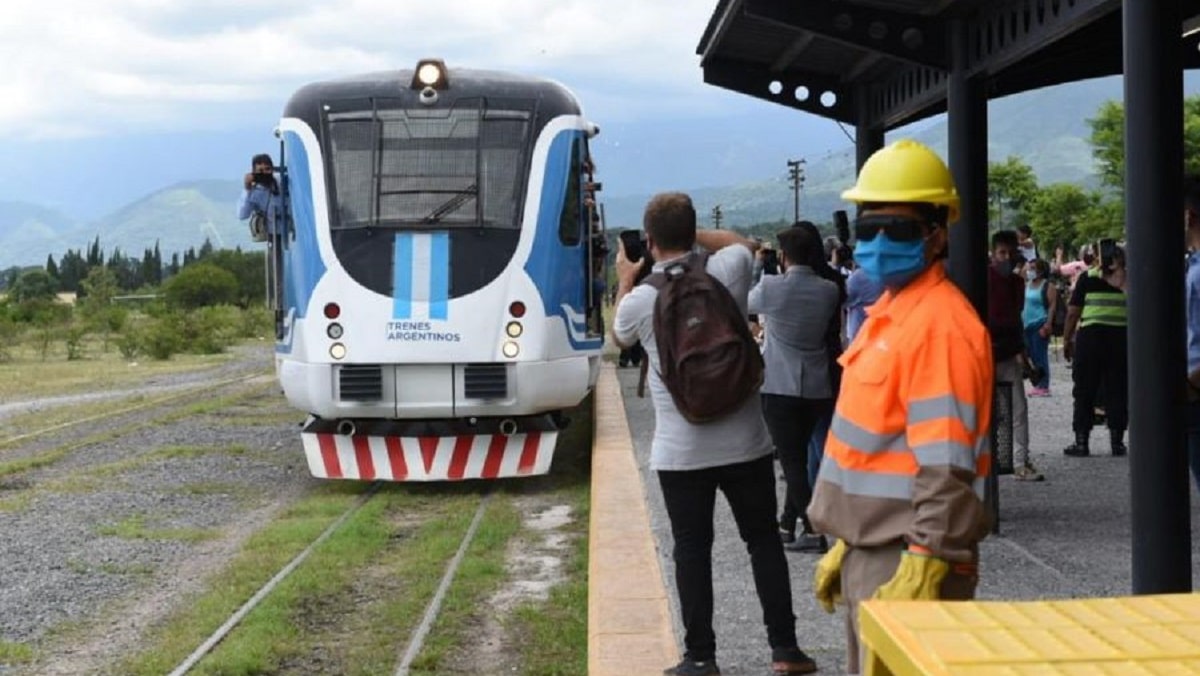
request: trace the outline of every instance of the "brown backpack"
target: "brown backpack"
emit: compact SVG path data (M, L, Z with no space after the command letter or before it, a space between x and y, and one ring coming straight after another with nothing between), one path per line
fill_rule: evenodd
M706 271L707 254L693 254L647 277L645 282L658 290L654 308L653 325L659 361L659 375L681 414L690 422L696 424L714 421L736 411L749 397L757 394L763 379L764 365L759 349L749 330L748 319L725 286Z

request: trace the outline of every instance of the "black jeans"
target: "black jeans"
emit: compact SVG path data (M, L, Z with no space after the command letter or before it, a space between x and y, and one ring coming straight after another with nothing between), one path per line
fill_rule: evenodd
M809 399L784 395L762 394L763 415L772 438L787 485L780 525L782 529L794 532L798 520L802 521L804 532L812 532L805 513L812 493L807 468L807 459L810 439L817 423L823 416L832 413L834 403L832 399Z
M775 512L777 506L773 462L769 454L757 460L691 471L659 471L658 476L671 526L674 543L675 575L685 633L685 655L687 659L701 661L715 658L716 642L712 622L714 609L712 576L713 516L717 489L724 493L750 556L752 571L771 648L787 648L797 646L788 567L778 534Z

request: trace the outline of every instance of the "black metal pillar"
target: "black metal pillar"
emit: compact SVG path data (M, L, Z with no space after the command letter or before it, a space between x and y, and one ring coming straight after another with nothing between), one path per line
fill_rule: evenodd
M882 127L871 122L868 106L868 91L866 87L860 87L856 93L857 109L857 123L855 135L856 163L856 175L872 154L884 146L885 135Z
M952 278L985 321L987 316L987 256L988 247L987 202L987 105L986 84L983 79L968 77L968 38L966 22L954 19L949 26L952 69L948 81L948 120L949 164L960 198L959 224L950 226L949 272Z
M1179 46L1181 19L1178 2L1123 1L1126 191L1128 347L1130 435L1129 452L1132 511L1132 589L1135 594L1187 592L1192 589L1189 491L1184 428L1186 355L1183 311L1182 154L1182 65Z

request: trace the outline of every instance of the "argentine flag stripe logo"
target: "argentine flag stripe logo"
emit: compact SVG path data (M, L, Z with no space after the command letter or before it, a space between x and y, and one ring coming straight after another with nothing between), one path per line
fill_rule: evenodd
M429 319L444 320L448 318L449 266L449 237L447 232L431 233L398 233L395 240L393 268L394 272L393 289L393 319Z

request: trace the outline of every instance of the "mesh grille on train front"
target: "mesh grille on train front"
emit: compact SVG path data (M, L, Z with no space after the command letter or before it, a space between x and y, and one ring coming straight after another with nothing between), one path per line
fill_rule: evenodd
M507 380L507 368L505 364L485 363L483 364L469 364L464 367L464 394L465 398L490 399L499 399L508 397Z
M341 400L356 401L377 401L382 400L382 367L378 365L342 365L339 370L339 392Z

